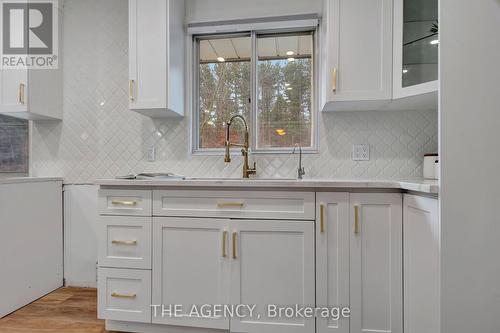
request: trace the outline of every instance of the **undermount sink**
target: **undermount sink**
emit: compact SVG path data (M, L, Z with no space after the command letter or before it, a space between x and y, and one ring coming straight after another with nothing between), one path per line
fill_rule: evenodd
M253 179L237 178L220 178L212 177L214 178L208 177L186 177L185 180L190 181L295 181L298 179L292 178L257 178Z

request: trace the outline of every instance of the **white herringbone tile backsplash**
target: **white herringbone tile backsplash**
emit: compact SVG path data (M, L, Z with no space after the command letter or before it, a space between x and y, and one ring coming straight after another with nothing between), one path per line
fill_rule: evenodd
M172 172L194 177L241 176L241 159L235 157L230 165L225 164L222 156L191 156L189 147L190 127L189 117L179 120L152 120L127 109L128 59L128 23L127 0L65 0L63 33L64 71L64 121L59 123L41 122L33 124L31 166L33 176L64 176L67 183L89 183L98 178L107 178L130 173L147 171ZM320 114L320 153L305 156L304 163L308 177L315 178L386 179L421 178L423 153L437 151L438 130L437 111L392 111L388 112L364 112ZM292 177L296 176L297 156L281 154L275 155L256 155L259 177ZM351 161L352 144L369 143L371 150L371 160L364 162ZM146 152L153 145L157 150L157 162L147 162Z

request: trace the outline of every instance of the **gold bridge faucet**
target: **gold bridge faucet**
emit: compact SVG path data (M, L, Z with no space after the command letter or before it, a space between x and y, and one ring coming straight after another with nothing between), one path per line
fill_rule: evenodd
M231 163L230 148L233 147L241 147L242 155L244 159L243 168L243 178L249 178L249 175L256 174L256 163L254 162L253 168L249 168L249 162L248 158L249 154L249 132L246 120L240 115L234 115L226 124L226 129L225 152L225 157L224 161L227 163ZM245 140L243 144L237 143L230 143L230 127L232 123L235 119L240 119L243 123L245 127Z

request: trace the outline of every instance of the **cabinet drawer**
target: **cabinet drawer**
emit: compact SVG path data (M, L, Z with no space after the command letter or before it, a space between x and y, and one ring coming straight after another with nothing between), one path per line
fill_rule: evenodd
M315 194L310 192L239 191L184 190L159 190L153 192L153 212L155 216L183 216L206 217L247 218L285 219L302 220L313 220L315 212L314 208Z
M115 216L100 216L99 263L100 267L128 268L143 269L151 269L151 241L152 237L151 230L151 217Z
M147 323L151 323L151 271L147 270L133 270L119 269L99 268L98 273L98 318L108 320L112 320Z
M151 216L151 191L145 190L115 190L103 189L99 191L99 211L101 215L122 215L145 216Z

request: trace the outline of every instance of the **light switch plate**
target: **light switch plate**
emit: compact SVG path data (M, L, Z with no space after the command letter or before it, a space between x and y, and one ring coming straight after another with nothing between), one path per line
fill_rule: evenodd
M355 161L369 161L370 159L370 146L367 144L356 144L358 145L353 145L352 154L352 160Z

